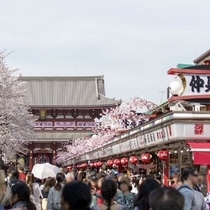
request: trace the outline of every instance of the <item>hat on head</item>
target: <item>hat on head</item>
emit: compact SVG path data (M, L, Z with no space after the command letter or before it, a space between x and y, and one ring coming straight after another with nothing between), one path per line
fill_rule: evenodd
M119 181L121 185L121 183L123 183L128 184L126 185L131 186L131 182L130 178L126 177L122 177L122 179L121 177Z

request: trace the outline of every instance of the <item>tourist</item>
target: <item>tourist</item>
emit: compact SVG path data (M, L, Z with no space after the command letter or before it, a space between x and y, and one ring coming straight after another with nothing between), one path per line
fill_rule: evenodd
M75 177L73 172L68 172L66 176L65 177L66 183L69 183L75 181Z
M154 173L154 177L157 182L162 186L164 186L162 181L162 177L160 173L156 173L155 175Z
M10 203L11 191L11 187L15 184L19 182L19 178L18 180L19 176L18 171L14 169L12 169L8 171L7 185L6 192L1 202L2 205L7 208L10 207Z
M28 173L26 177L26 183L30 190L31 194L31 198L33 202L36 206L37 210L41 210L41 202L40 198L42 198L42 194L38 183L35 183L34 176L32 173Z
M102 185L105 180L105 178L100 178L98 182L98 190L97 190L95 195L97 198L97 205L99 205L103 203L103 199L101 195L101 189Z
M149 178L145 179L139 187L139 190L134 202L134 210L149 210L149 196L152 191L161 187L160 184L154 179Z
M196 205L196 210L204 210L209 209L205 199L202 193L198 190L193 189L189 188L191 190L193 190L193 195L194 193L193 200L195 201L193 201ZM184 185L183 182L179 182L181 183L177 185L179 186L178 190L180 191L181 190L184 190L182 189L188 187ZM194 183L196 184L196 180Z
M42 205L42 210L47 210L47 204L48 196L50 189L54 186L56 182L54 178L47 178L45 181L43 188L41 191L43 197L42 199L42 203L41 201Z
M117 174L116 173L112 173L110 174L105 178L108 179L109 179L115 182L117 187L117 192L115 197L115 201L119 196L119 195L121 192L118 187L119 186L118 181Z
M178 182L180 179L180 175L178 173L174 173L174 174L172 178L173 182L172 180L172 185L170 185L174 188L178 188L178 184L179 186Z
M26 177L25 173L24 172L24 168L21 166L20 166L18 171L19 173L19 180L21 181L25 181Z
M88 180L88 186L90 187L91 195L92 193L92 198L91 207L95 206L96 204L97 206L97 200L96 193L98 189L98 177L96 176L92 176L88 178L89 182Z
M189 210L193 209L200 210L204 204L204 198L201 193L193 190L194 185L196 185L198 181L198 173L197 169L189 167L185 168L184 167L182 174L182 178L183 184L178 188L179 192L183 195L185 199L184 206L184 210Z
M66 184L63 189L61 199L61 210L90 210L90 206L92 197L90 191L89 187L85 184L81 182L72 182Z
M135 194L137 194L138 193L139 183L140 178L136 177L133 177L132 180L132 191L131 192Z
M101 190L101 194L104 200L102 204L98 207L101 210L127 210L126 207L115 202L114 198L115 198L117 192L117 188L116 184L113 180L109 179L106 179L102 184Z
M131 193L132 188L130 179L127 177L122 177L119 181L119 187L121 191L120 194L119 192L116 198L116 201L117 203L122 205L126 207L128 210L132 210L133 209L133 205L135 194Z
M48 195L47 206L47 210L60 210L61 208L61 195L64 184L62 183L64 178L64 177L63 173L58 173L56 176L56 183L50 190Z
M5 175L5 174L3 170L0 170L0 200L2 200L2 198L3 198L6 191ZM0 210L4 210L4 208L0 203Z
M151 210L183 210L184 208L184 198L181 193L180 193L175 189L171 187L161 187L163 188L159 188L151 192L149 198L149 203Z
M10 200L12 205L13 210L14 209L18 208L26 210L37 210L35 205L30 201L30 191L29 187L23 182L21 181L15 184L11 187L11 191L12 195Z

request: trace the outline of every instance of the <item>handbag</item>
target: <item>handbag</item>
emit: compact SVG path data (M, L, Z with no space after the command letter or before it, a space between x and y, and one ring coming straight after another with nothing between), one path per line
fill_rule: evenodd
M41 203L42 209L43 210L47 210L47 200L48 202L47 198L43 198Z

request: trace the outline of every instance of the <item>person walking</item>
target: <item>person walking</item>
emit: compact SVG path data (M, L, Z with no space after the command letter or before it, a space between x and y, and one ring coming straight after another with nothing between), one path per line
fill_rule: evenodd
M183 195L185 199L184 206L184 210L206 210L206 206L207 207L203 196L200 192L193 190L193 187L197 184L198 180L198 173L197 169L189 167L185 167L182 174L182 179L183 183L178 189L179 192Z
M56 183L50 190L48 196L47 206L47 210L61 210L61 196L62 190L64 186L63 182L62 184L64 178L64 174L62 173L58 173L56 176Z
M134 201L135 195L135 194L131 192L132 188L130 179L127 177L122 177L119 181L119 187L121 191L116 197L116 199L115 197L117 203L122 205L126 207L128 210L132 210L133 208Z
M127 210L127 208L125 206L121 205L116 202L115 201L115 197L117 193L117 187L116 182L110 179L106 179L102 184L101 190L101 194L103 198L103 202L102 204L98 206L99 210Z
M31 198L37 209L37 210L41 210L41 199L39 199L43 197L38 183L35 183L34 175L32 173L28 173L25 179L26 183L30 190L31 194Z
M90 189L87 185L82 182L74 182L67 183L64 187L62 191L61 200L61 210L90 210L90 206L92 197L90 190Z
M182 194L175 189L171 187L160 187L162 188L158 188L150 193L149 197L149 201L150 209L153 210L183 210L184 208L184 198Z
M161 187L160 183L158 183L155 179L149 178L147 179L145 179L139 187L139 190L134 202L134 210L148 210L150 209L149 202L149 196L152 191Z
M35 204L31 202L30 197L30 190L29 188L24 182L20 181L19 182L15 184L11 187L11 191L12 195L10 200L12 204L12 208L11 210L21 209L28 210L37 210Z

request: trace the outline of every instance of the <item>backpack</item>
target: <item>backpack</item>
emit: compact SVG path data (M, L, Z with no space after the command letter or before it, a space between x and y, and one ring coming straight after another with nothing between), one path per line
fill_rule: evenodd
M186 188L184 189L188 189L193 192L193 196L192 205L194 203L197 210L196 200L195 199L195 195L193 189L188 186L185 185L180 187L176 190L181 191L179 190ZM192 207L191 205L191 209L194 209Z

